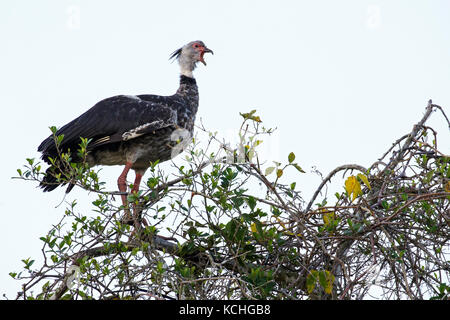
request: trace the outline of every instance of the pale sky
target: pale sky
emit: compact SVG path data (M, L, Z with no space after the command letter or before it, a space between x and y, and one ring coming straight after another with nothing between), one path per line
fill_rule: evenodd
M273 1L165 1L57 0L23 1L3 0L0 4L0 86L2 118L2 157L0 209L2 213L2 258L0 266L0 294L14 299L21 284L8 277L10 271L21 271L21 259L32 257L39 264L42 244L40 240L64 212L64 206L55 208L63 198L64 188L44 195L34 184L10 179L28 158L38 158L37 147L49 134L49 125L61 126L78 116L100 100L118 94L173 94L178 86L178 65L168 61L170 53L192 40L202 40L216 54L206 57L208 66L200 65L194 73L200 90L200 105L197 117L211 130L226 136L238 129L241 118L238 113L256 109L267 127L278 127L277 133L266 145L265 160L285 160L292 150L306 174L290 172L288 178L296 181L307 202L321 181L311 171L313 165L325 175L339 165L355 163L368 167L398 138L412 129L413 124L419 121L430 98L450 114L450 2L445 0L415 1L411 0ZM449 130L436 113L428 123L437 129L441 152L450 153ZM111 190L115 189L120 166L104 169L103 176ZM76 189L65 199L69 201L82 197L83 193Z

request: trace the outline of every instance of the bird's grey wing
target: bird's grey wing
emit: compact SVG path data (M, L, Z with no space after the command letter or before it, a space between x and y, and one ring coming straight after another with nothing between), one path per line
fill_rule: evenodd
M60 147L63 151L68 149L77 150L80 142L80 137L92 139L88 146L89 151L101 145L133 139L142 135L170 126L176 126L177 120L177 115L176 108L171 107L175 102L171 100L171 97L159 97L157 96L153 99L141 99L136 96L126 96L122 95L105 99L99 102L90 109L80 116L59 129L55 135L64 135ZM48 161L48 157L56 157L57 151L53 136L50 136L42 142L38 149L43 155L43 159Z
M109 133L102 136L97 136L89 145L89 149L105 144L131 140L146 134L154 134L159 130L168 127L176 127L177 121L177 112L166 103L161 103L161 101L149 101L139 100L126 104L122 104L120 110L116 112L116 125L109 124L105 126L103 131Z

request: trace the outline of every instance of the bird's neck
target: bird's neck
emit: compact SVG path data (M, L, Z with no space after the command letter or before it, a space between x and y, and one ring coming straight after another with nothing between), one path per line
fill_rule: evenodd
M191 71L188 67L187 69L181 68L180 73L183 76L191 78L194 78L192 70Z
M196 81L193 77L189 77L185 75L181 74L180 79L180 85L177 91L177 94L183 96L190 97L198 100L198 90L197 86Z
M191 59L182 54L179 58L178 63L179 61L180 71L181 75L183 75L190 78L194 78L193 75L193 70L195 69L196 65L196 63Z
M199 101L199 97L197 84L195 79L181 74L180 79L180 85L176 93L177 99L180 103L178 113L178 124L187 130L192 131L194 126L195 118L198 109Z
M180 79L180 85L176 93L177 96L181 98L184 102L194 114L197 112L199 100L198 88L195 79L181 74Z

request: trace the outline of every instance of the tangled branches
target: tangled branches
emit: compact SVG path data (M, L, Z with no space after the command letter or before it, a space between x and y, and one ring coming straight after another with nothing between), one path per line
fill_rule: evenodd
M118 193L104 191L98 173L80 164L67 166L77 172L67 175L67 179L90 191L96 192L91 215L78 212L76 201L69 203L63 218L42 239L44 264L38 269L32 269L32 260L24 260L25 270L10 275L24 283L17 299L369 299L446 299L449 295L449 271L450 157L440 152L437 143L437 131L424 125L434 110L439 110L450 125L442 108L430 102L424 116L411 132L397 140L378 161L368 168L357 165L343 165L332 171L322 182L307 205L295 183L286 183L287 171L297 174L305 172L295 161L295 153L289 154L287 163L263 169L256 151L261 136L272 132L261 126L261 119L252 112L242 114L244 121L239 132L240 145L234 150L210 133L202 146L195 138L182 165L174 165L175 173L166 174L155 164L151 166L146 189L137 195L129 194L128 198L139 212L141 229L134 228L120 221L124 208L116 206L114 197ZM331 183L341 171L348 176L344 184L339 181L343 191L336 193L334 205L328 205L330 199L318 199L326 185ZM20 178L35 181L41 181L40 165L29 159L26 171L19 170ZM202 125L198 132L208 133ZM145 219L150 225L141 224Z

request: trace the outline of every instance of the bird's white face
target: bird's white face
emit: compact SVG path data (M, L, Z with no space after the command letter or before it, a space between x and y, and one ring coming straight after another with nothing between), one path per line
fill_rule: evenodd
M206 63L204 59L204 54L208 52L213 54L213 51L206 47L202 41L194 41L189 43L182 48L180 53L178 57L181 69L181 73L186 76L192 77L192 72L195 68L197 62L202 62L206 67Z
M206 67L206 63L203 56L204 56L204 54L208 52L213 53L213 51L209 49L205 46L203 42L199 41L195 41L190 43L186 46L190 49L188 50L193 52L193 58L194 60L202 62Z

